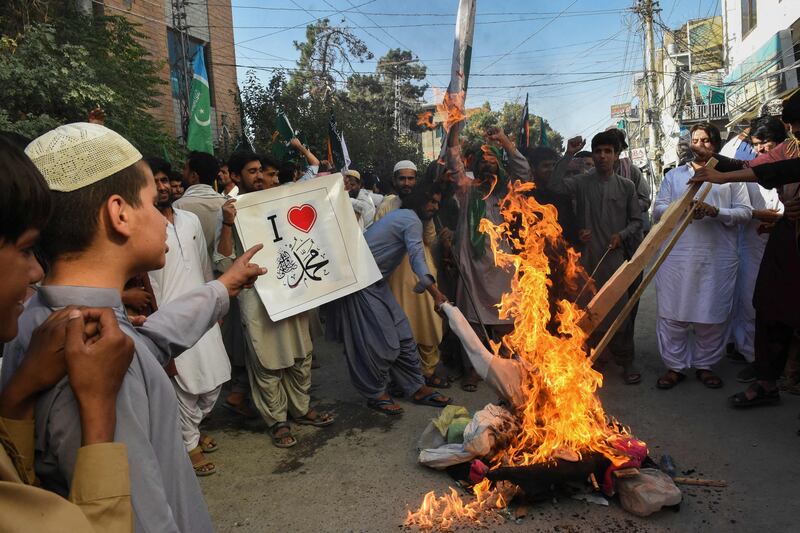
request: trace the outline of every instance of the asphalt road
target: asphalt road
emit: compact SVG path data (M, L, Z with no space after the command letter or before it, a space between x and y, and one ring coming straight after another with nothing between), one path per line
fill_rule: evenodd
M204 428L218 440L221 449L208 457L217 463L218 474L200 479L215 525L220 532L292 532L399 531L409 508L416 508L426 491L442 492L451 484L449 476L417 465L415 447L418 436L437 409L407 404L404 416L394 420L368 409L351 386L340 346L317 340L314 351L323 367L314 371L312 395L319 409L332 410L338 417L335 425L325 429L301 427L295 431L299 444L285 451L273 447L262 422L246 422L218 408ZM692 376L670 392L657 390L654 382L663 371L654 336L655 295L651 287L644 296L637 321L637 359L645 379L637 386L625 386L613 365L609 365L601 395L607 412L631 428L635 436L647 442L653 458L669 452L680 471L694 470L693 476L729 481L728 488L683 487L683 501L678 512L667 510L643 519L627 513L613 500L609 508L569 499L537 505L521 523L507 522L490 528L495 531L645 531L786 532L799 530L800 462L798 458L800 397L784 395L782 405L740 412L726 406L726 397L743 388L733 379L741 367L722 361L718 370L726 385L720 390L709 390ZM495 399L483 383L476 394L450 389L457 402L473 411Z

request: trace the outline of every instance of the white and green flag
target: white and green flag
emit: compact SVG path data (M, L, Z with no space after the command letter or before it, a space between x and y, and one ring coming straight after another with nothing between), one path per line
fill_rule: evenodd
M189 98L189 121L187 133L187 150L205 152L213 155L213 148L211 122L211 107L208 75L205 66L203 48L198 46L193 66L194 71Z
M471 60L476 10L476 0L460 0L456 19L454 44L451 68L451 79L447 90L450 102L459 102L461 107L460 112L465 115L465 105ZM447 139L450 132L447 132L443 138L440 159L444 159L447 147ZM465 125L465 120L461 120L452 126L459 133Z

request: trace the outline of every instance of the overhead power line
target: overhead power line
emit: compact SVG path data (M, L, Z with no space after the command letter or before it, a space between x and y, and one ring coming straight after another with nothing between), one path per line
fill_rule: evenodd
M373 25L357 25L361 29L397 29L412 28L435 27L450 27L454 24L448 22L436 23L420 23L398 24L380 25L373 22ZM285 30L297 28L297 26L283 26L261 25L246 26L234 25L218 25L210 24L208 25L194 25L194 27L211 28L251 29L285 29ZM553 17L539 16L541 17L516 18L512 19L488 21L476 21L475 25L484 25L507 24L518 23L542 20L549 20Z
M501 61L510 54L527 42L536 35L542 31L560 17L571 7L577 2L577 0L573 0L567 7L555 16L516 45L503 55L494 64L489 65L480 71L482 72Z
M311 24L313 24L336 14L343 14L357 8L374 3L376 0L367 0L354 8L342 9L333 8L333 11L326 16L321 16L297 25L277 30L273 32L247 39L238 42L237 45L258 40L285 32L292 29L303 28Z
M629 72L622 73L616 72L593 78L560 82L544 83L536 83L512 85L470 86L470 89L501 89L524 88L540 87L573 85L577 84L616 78L620 76L626 76L630 74ZM303 71L303 69L295 69L283 67L270 67L254 65L247 65L223 63L217 63L217 65L242 68L248 68L256 70L261 70L273 72L282 71L292 72L297 71ZM348 84L346 80L336 80L335 83ZM431 88L444 89L447 86L430 86ZM355 72L355 74L375 74L370 72ZM587 73L581 72L580 76ZM553 75L549 72L546 76Z
M377 12L373 11L369 12L361 12L361 14L369 16L418 17L446 17L453 18L457 15L454 13L430 12L413 12L409 13L393 12ZM270 11L282 11L327 12L330 10L323 9L280 7L239 5L230 5L234 9L246 9ZM525 15L555 15L560 12L554 11L496 12L488 12L479 11L476 15L483 16L502 16ZM571 12L570 16L598 15L620 13L626 11L619 9L604 9L600 10L588 10ZM203 2L186 2L191 4L228 7L228 4L223 3Z

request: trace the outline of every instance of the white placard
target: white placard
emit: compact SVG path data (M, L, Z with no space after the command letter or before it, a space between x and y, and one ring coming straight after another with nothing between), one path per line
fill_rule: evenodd
M277 321L314 308L367 287L380 279L381 275L357 222L349 197L343 186L343 177L339 173L238 196L236 204L236 229L244 250L261 242L265 247L255 255L254 261L269 271L258 278L255 287L271 319Z

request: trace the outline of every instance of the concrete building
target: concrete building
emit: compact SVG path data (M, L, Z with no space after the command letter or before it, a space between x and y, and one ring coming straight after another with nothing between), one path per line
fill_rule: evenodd
M661 129L662 162L665 167L675 166L681 159L679 145L693 125L700 122L711 122L724 131L729 120L723 91L720 87L725 76L723 22L721 16L690 20L674 31L663 31L663 46L655 52L655 69L657 81L656 107L661 111L659 118ZM631 156L638 165L643 166L646 159L642 153L648 145L648 130L644 107L639 105L639 116L630 118L626 121L631 145ZM644 74L636 74L633 80L637 102L646 102ZM653 184L657 185L660 181L660 176L652 176Z
M797 63L800 58L800 0L722 0L722 10L725 32L725 45L727 72L723 82L731 127L741 126L764 112L772 114L779 112L781 100L797 90L800 71Z
M152 110L152 115L164 123L166 129L179 139L183 139L183 121L185 117L181 110L187 86L184 75L191 81L193 60L198 49L203 48L206 66L208 72L212 109L212 131L215 146L219 152L224 154L232 150L240 129L240 120L236 105L237 84L236 63L233 34L232 8L230 0L133 0L104 0L93 4L94 11L112 15L121 15L140 25L138 30L145 35L142 43L151 54L153 60L164 62L161 73L162 79L168 82L159 100L160 105ZM181 34L177 29L181 19L174 17L185 12L186 41L182 43ZM182 60L184 47L187 55L186 71Z
M666 167L678 163L681 158L681 139L686 137L689 128L699 122L712 122L723 132L723 138L740 131L754 118L766 113L779 114L782 100L798 89L800 50L800 0L722 0L722 16L691 20L676 30L663 32L663 47L656 52L657 91L656 107L660 109L663 161ZM646 121L641 115L638 123L633 119L628 121L632 148L643 148L648 145ZM634 79L634 100L644 101L644 75L636 75Z

